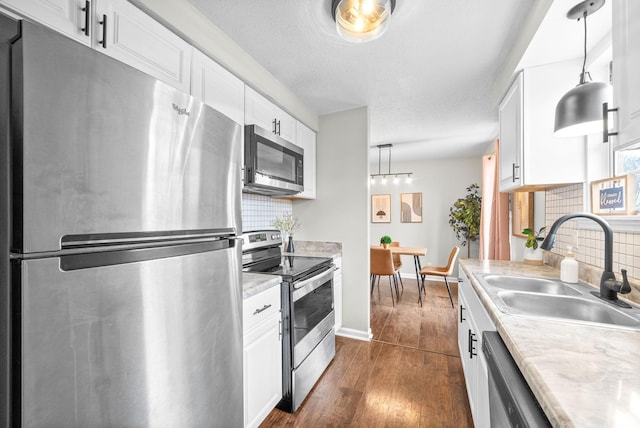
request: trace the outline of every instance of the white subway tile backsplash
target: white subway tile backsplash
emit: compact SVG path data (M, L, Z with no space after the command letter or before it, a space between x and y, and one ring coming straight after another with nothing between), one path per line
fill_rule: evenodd
M280 217L286 214L291 214L293 207L291 200L273 198L268 196L242 193L242 220L243 232L254 230L273 228L273 222L275 218Z
M575 249L576 259L580 262L604 269L604 240L603 232L599 230L578 230L576 222L572 220L564 223L558 232L552 252L562 256L566 255L566 248L569 244ZM585 211L583 196L583 183L545 191L545 223L548 231L555 220L566 214ZM616 233L614 235L613 253L614 271L618 272L622 269L627 269L629 277L640 279L640 234L634 233Z

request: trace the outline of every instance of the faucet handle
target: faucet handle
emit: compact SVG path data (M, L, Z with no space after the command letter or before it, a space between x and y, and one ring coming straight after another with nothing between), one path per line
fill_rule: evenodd
M626 294L631 292L631 287L628 281L627 276L627 270L622 268L621 272L623 280L622 279L621 287L619 292L622 294Z

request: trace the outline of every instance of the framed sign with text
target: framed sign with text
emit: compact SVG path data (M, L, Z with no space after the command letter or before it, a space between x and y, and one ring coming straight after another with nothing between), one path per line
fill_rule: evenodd
M636 182L634 175L625 175L591 182L591 191L592 213L599 215L635 215L635 202Z

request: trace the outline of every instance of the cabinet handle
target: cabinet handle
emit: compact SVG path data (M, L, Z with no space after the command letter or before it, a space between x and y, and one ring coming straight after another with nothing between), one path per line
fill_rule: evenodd
M463 305L460 305L460 323L461 323L467 319L463 317L463 312L465 309Z
M253 315L256 315L264 311L273 305L270 304L268 305L265 304L262 309L256 309Z
M517 175L516 176L516 171L518 171L519 173L520 166L513 163L512 166L512 181L514 182L520 178L519 174Z
M99 22L100 25L102 25L102 40L100 41L99 42L105 50L107 47L107 16L108 15L104 14L103 15L102 21Z
M277 135L281 135L281 122L279 119L277 122Z
M475 343L478 340L474 337L476 336L469 328L468 333L469 333L468 337L469 341L468 346L470 359L474 359L472 358L477 355L475 347Z
M274 118L272 122L273 126L272 132L277 135L277 119Z
M84 27L80 30L84 32L85 36L90 36L90 29L91 15L90 8L91 4L89 0L85 0L85 5L81 10L84 12L85 16L85 20Z
M279 340L283 339L282 338L282 320L279 320Z

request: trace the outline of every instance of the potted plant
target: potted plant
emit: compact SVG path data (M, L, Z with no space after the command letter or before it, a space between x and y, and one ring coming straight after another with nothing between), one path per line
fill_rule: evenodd
M470 258L470 242L478 239L480 230L481 206L481 197L479 194L479 187L476 182L466 188L467 194L464 198L458 199L450 208L449 223L456 235L456 238L461 241L462 246L467 245L468 250L467 257Z
M543 265L543 254L541 249L539 249L539 242L544 240L543 234L546 228L547 227L543 227L536 231L530 228L526 228L521 232L527 237L525 242L524 263L526 264L539 265Z
M392 241L392 239L388 236L385 235L380 238L380 243L385 249L388 248Z
M291 214L285 214L284 216L278 217L273 221L273 225L276 229L280 230L283 235L283 241L287 241L286 251L292 253L294 252L293 238L293 234L300 226L298 219Z

